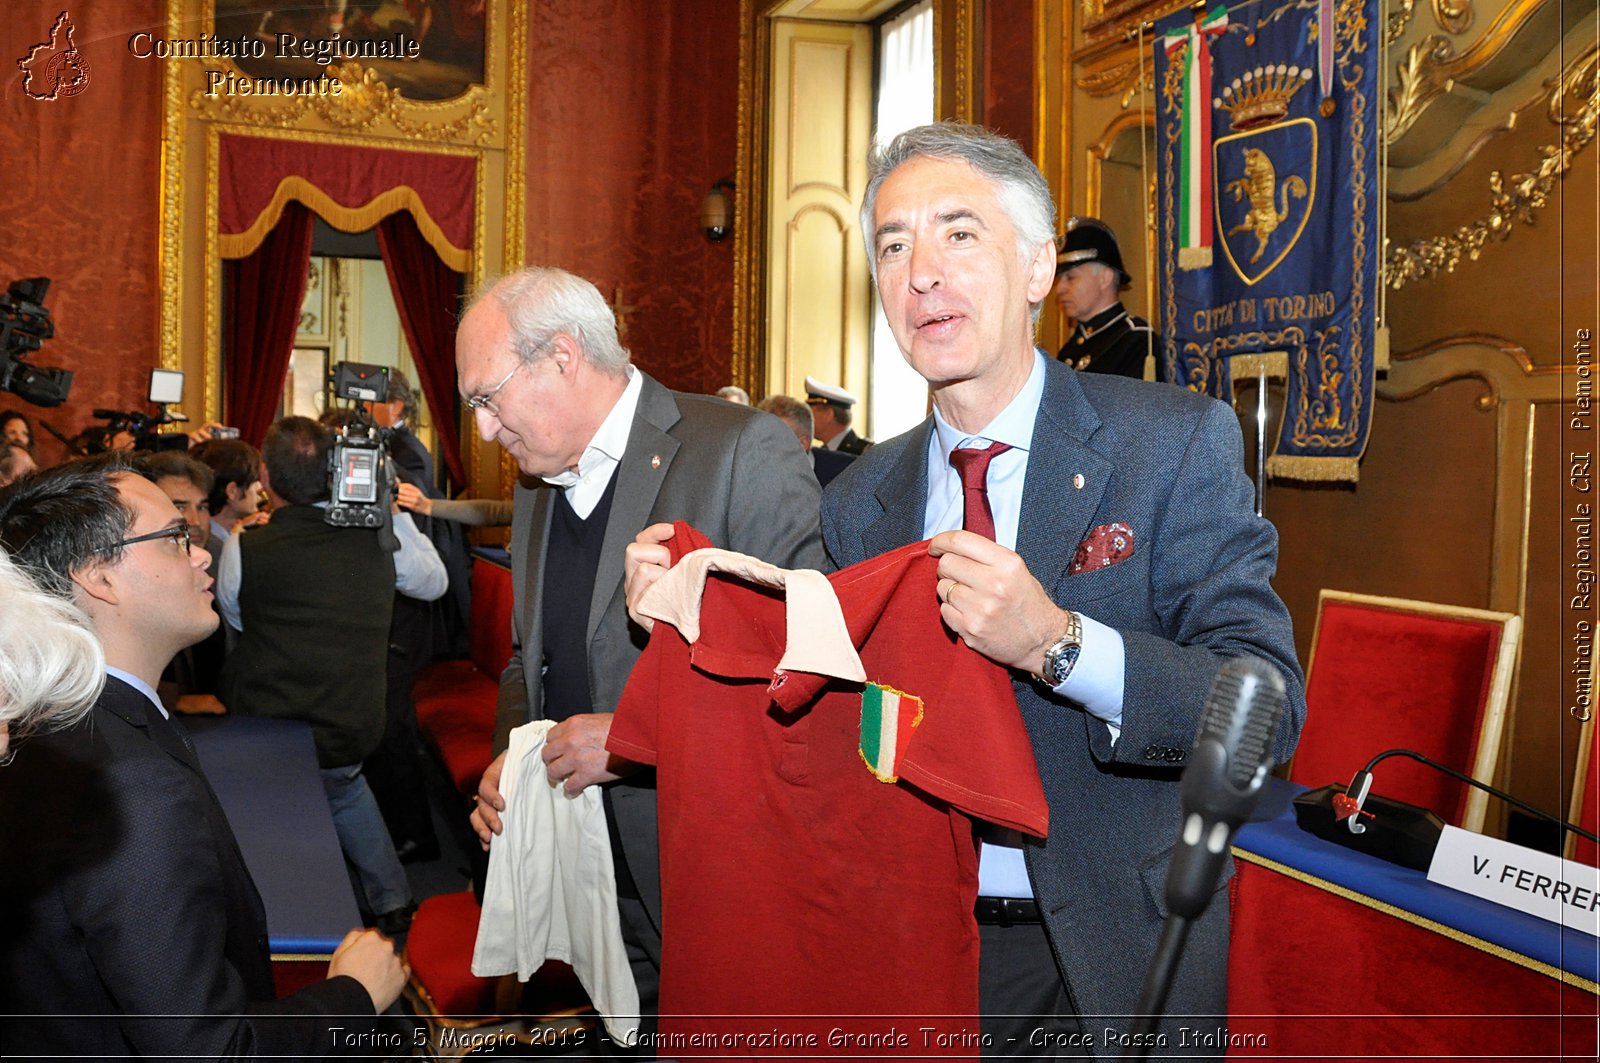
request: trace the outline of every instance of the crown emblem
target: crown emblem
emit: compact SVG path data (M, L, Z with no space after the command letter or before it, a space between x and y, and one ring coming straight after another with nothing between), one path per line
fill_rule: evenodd
M1245 73L1223 88L1221 97L1213 99L1213 107L1230 113L1231 128L1235 131L1242 131L1277 122L1287 115L1293 97L1311 78L1312 70L1280 64L1258 67Z

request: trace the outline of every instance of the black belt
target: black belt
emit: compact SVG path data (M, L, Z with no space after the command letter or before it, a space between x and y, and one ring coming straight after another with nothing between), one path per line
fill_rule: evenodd
M1042 921L1036 900L1030 899L985 897L979 896L975 904L975 916L978 924L1002 926L1006 927L1019 924L1038 924Z

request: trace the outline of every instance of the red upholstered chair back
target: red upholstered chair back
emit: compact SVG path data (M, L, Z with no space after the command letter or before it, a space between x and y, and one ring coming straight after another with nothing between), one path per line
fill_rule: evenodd
M1482 781L1492 783L1520 638L1520 618L1512 614L1326 590L1321 593L1307 680L1308 716L1288 775L1292 781L1316 788L1332 782L1345 783L1376 754L1392 747L1414 750ZM1448 822L1473 830L1482 830L1488 796L1414 761L1394 757L1374 772L1373 793L1433 810Z
M474 664L489 678L498 679L508 663L512 652L512 629L511 618L514 598L511 570L480 557L474 557L472 574L472 601L469 628L469 654Z

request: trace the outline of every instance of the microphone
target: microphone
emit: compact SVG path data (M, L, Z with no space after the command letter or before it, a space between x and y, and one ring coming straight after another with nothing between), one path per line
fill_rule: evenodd
M1180 784L1181 830L1170 861L1165 893L1169 913L1191 919L1200 916L1208 905L1224 866L1234 832L1253 812L1266 777L1274 765L1270 758L1271 743L1284 707L1287 689L1279 670L1254 657L1229 659L1215 677L1194 749Z
M1444 822L1434 811L1372 793L1374 772L1378 764L1392 757L1406 757L1501 800L1527 814L1600 845L1599 836L1414 750L1398 748L1379 753L1354 775L1347 788L1333 784L1301 794L1292 800L1298 826L1315 836L1398 865L1426 872L1431 864Z
M1269 749L1286 701L1286 684L1276 668L1252 656L1227 660L1213 681L1195 745L1180 783L1181 827L1169 863L1165 892L1168 914L1130 1025L1132 1046L1124 1059L1142 1059L1148 1052L1157 1019L1164 1013L1168 993L1186 942L1190 922L1206 910L1227 858L1232 836L1253 811L1272 764Z

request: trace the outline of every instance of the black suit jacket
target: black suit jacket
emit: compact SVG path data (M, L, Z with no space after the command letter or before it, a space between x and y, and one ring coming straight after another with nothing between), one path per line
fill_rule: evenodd
M326 980L275 1002L264 908L226 819L188 744L139 691L112 677L91 715L70 730L27 740L11 766L0 769L0 913L0 1052L7 1059L29 1054L100 1058L135 1056L234 1059L280 1054L322 1059L339 1055L329 1027L372 1028L373 1002L359 983L347 977Z
M837 447L837 452L859 456L863 454L872 446L873 442L858 435L853 429L849 429Z
M830 450L824 447L813 447L810 452L812 467L820 486L825 487L856 458L857 454Z

